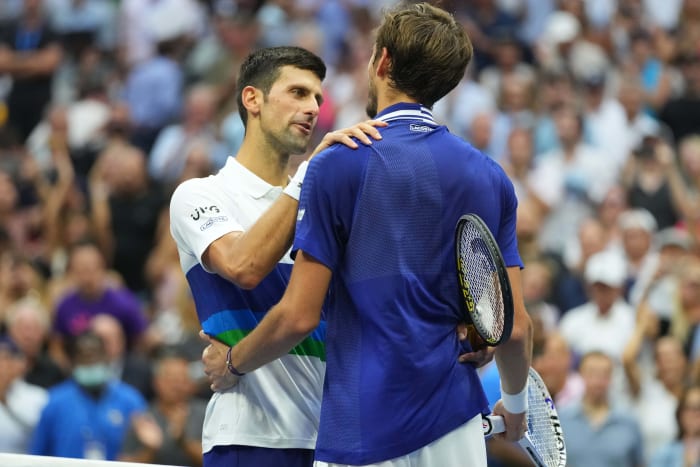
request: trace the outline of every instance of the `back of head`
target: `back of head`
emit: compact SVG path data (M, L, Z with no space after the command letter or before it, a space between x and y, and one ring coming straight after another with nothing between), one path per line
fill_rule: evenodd
M309 51L300 47L292 46L283 46L259 49L250 54L241 65L237 82L237 103L242 122L247 125L247 112L242 102L241 91L247 86L252 86L261 90L265 97L281 73L281 68L285 66L291 66L296 68L313 72L321 81L325 78L326 68L321 58Z
M441 9L425 3L409 5L403 4L385 13L383 20L377 31L375 46L375 59L385 47L392 62L389 77L393 87L429 108L456 86L462 79L473 54L473 47L465 31L452 15Z

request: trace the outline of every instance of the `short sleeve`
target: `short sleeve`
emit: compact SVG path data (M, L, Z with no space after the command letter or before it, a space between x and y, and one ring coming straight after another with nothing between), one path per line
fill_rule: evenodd
M496 240L507 268L517 266L522 268L523 264L520 256L517 242L516 227L518 202L512 182L504 174L502 180L502 188L503 200L501 222Z
M343 146L336 145L316 156L310 163L303 182L297 219L295 238L292 253L302 250L333 270L342 256L349 234L356 199L362 174L366 164L363 150L351 150Z
M170 203L170 215L171 233L178 246L179 250L186 252L196 257L200 264L202 255L212 242L231 232L243 231L244 229L231 210L215 193L211 186L206 186L207 181L211 184L215 183L212 178L207 179L194 179L188 180L179 185L173 194Z

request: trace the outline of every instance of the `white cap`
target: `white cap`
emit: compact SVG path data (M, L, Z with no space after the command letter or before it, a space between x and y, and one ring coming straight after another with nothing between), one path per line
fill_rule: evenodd
M625 261L621 254L610 251L602 251L591 256L586 262L584 275L585 279L588 284L601 283L613 287L621 287L624 283L627 274Z
M621 230L636 229L640 229L652 234L656 232L657 228L657 223L653 215L648 210L641 208L636 208L634 209L629 209L621 213L618 219L618 224Z
M573 14L562 11L557 11L550 14L545 25L542 37L544 41L555 44L572 41L578 36L581 30L580 22Z

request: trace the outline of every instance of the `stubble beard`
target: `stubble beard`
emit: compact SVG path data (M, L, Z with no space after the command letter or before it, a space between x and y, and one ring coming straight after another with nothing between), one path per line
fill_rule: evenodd
M304 154L307 150L308 145L310 140L310 136L299 136L293 134L293 130L288 126L283 132L276 134L272 132L266 132L266 138L270 146L274 148L279 154L287 159L291 155L295 155Z
M375 89L373 85L370 80L368 94L368 99L366 107L366 113L369 118L375 118L378 112L377 94Z

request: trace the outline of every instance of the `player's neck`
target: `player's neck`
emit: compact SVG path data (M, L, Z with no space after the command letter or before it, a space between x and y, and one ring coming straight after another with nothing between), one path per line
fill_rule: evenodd
M387 108L393 105L401 103L418 103L418 101L410 97L406 94L391 88L386 87L386 88L379 92L377 96L377 112L380 113Z
M261 139L249 138L245 138L236 156L238 162L263 180L275 186L284 186L287 181L287 167L289 159L289 154L280 154L268 145Z

